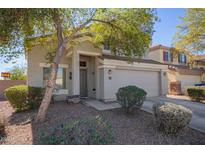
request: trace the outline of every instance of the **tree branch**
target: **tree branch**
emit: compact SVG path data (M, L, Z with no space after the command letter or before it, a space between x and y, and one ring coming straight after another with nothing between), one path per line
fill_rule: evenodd
M110 21L106 21L98 19L92 19L92 21L96 22L100 22L106 24L107 24L114 28L121 29L121 28L111 22L115 21L114 20Z

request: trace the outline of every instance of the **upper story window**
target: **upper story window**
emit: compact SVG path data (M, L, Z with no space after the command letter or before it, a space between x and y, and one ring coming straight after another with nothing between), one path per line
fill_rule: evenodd
M56 89L58 90L62 89L66 89L66 68L63 68L59 67L57 72L56 85ZM46 86L46 84L48 81L50 73L50 68L48 67L44 67L43 70L43 85Z
M178 62L181 63L186 63L186 60L187 58L185 54L178 54Z
M88 64L84 61L80 61L80 67L86 67L87 65Z
M168 51L163 51L163 61L168 62L172 62L173 61L172 56L172 54Z

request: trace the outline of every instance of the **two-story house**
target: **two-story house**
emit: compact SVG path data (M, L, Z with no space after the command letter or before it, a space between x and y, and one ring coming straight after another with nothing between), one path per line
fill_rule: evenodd
M66 49L64 54L60 62L59 67L57 74L56 86L54 91L55 95L58 95L64 97L65 95L81 97L86 97L106 101L112 101L116 99L116 93L118 89L124 86L131 85L136 85L136 86L144 89L147 93L148 97L163 95L167 94L167 76L168 66L159 62L152 60L145 59L141 59L134 57L129 58L129 57L117 55L113 55L109 49L105 48L98 48L92 44L89 40L85 40L70 48ZM28 83L26 83L30 86L39 87L44 87L48 79L50 69L50 65L46 62L46 57L49 51L46 47L40 44L36 44L27 52L28 70L27 68Z
M205 65L205 60L203 61L196 58L198 57L194 55L187 51L179 52L173 48L161 45L156 45L151 47L145 56L145 58L154 60L164 64L167 64L168 66L167 78L168 84L168 93L179 94L184 93L187 86L191 86L205 81L203 68Z

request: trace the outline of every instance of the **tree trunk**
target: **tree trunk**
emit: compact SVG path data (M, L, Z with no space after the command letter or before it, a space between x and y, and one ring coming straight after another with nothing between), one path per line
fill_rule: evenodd
M62 28L59 15L56 9L54 9L53 14L53 21L54 21L57 32L58 46L58 50L57 48L56 54L53 61L51 65L51 70L49 80L47 84L46 89L43 100L42 101L35 120L37 122L43 122L45 119L48 107L49 107L51 101L53 90L55 86L56 82L56 79L58 67L59 64L61 59L64 52L64 45L62 33Z

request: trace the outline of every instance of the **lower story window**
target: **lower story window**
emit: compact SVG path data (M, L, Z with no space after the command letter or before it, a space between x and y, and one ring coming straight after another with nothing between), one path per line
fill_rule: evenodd
M56 81L56 85L55 89L59 90L60 89L66 89L66 68L58 68ZM43 84L45 87L47 83L49 78L50 73L50 69L51 68L45 67L43 69Z

